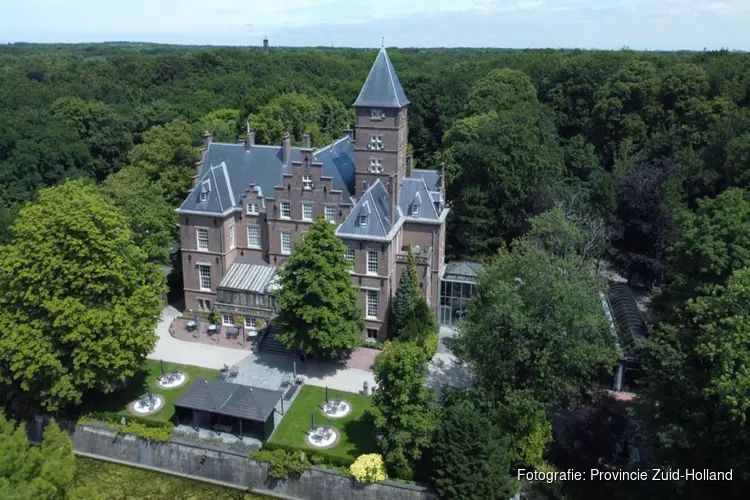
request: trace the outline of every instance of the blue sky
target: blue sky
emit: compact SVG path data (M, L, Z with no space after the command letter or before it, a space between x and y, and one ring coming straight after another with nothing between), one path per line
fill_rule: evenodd
M184 44L259 45L266 35L272 45L379 47L383 36L387 46L410 47L465 46L470 47L548 47L617 49L625 46L635 49L661 50L719 48L750 51L750 0L369 0L0 0L0 42L68 42L141 41Z

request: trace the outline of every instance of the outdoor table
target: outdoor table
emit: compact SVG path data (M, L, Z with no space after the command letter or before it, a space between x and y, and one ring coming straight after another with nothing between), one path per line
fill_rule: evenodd
M217 325L212 325L214 324L210 325L209 325L207 329L208 333L216 333L217 331Z
M255 330L251 330L248 334L248 339L251 340L255 340L258 334L259 333Z
M190 321L186 324L188 331L191 331L195 329L196 328L196 324L195 321Z
M238 334L238 329L235 327L228 327L226 331L227 338L236 338Z

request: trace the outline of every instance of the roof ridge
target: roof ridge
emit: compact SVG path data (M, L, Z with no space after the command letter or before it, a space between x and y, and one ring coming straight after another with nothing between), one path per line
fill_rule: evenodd
M224 210L223 205L221 201L221 197L218 192L218 184L214 171L215 166L211 166L209 169L210 173L213 178L216 191L217 195L217 199L219 203L220 209L223 213Z
M229 176L227 167L225 161L222 161L221 165L227 185L227 189L230 197L231 206L233 207L236 206L236 202L234 194Z
M376 203L373 194L369 191L379 184L385 191L385 188L379 178L373 184L368 191L375 207L375 211L379 213L377 214L382 216L378 217L378 222L384 234L389 234L386 230L385 226L382 221L382 218L385 217L385 214L381 215ZM387 190L386 193L387 195Z
M432 197L430 195L430 190L427 185L425 179L424 181L424 177L421 178L422 184L427 194L428 200L429 198L430 203L427 203L430 205L431 209L437 218L439 218L440 214L438 214L435 205L432 201Z
M400 99L396 90L395 83L393 77L394 71L395 73L395 68L393 68L392 64L387 54L385 47L384 46L381 50L384 54L386 65L388 69L388 74L392 89L397 103L401 105Z

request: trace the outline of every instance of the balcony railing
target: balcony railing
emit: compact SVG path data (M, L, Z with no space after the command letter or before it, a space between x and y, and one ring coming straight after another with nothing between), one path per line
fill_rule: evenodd
M414 255L414 259L416 264L421 265L430 265L432 256L432 251L428 252L423 252L419 254ZM406 263L408 258L408 253L401 253L396 255L396 261L399 263Z

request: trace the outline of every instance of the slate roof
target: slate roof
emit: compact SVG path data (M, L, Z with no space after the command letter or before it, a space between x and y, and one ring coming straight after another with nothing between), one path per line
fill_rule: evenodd
M234 262L227 273L222 280L219 286L221 288L258 293L266 293L269 285L273 281L276 274L277 268L262 261L246 257L240 256Z
M400 83L397 75L385 49L383 47L376 58L374 63L356 101L353 106L362 107L402 108L409 104L408 100Z
M417 218L431 220L438 220L440 215L434 204L432 196L424 179L425 178L406 178L401 181L398 203L402 213L408 218ZM418 215L412 215L412 207L418 205Z
M442 173L436 170L422 169L413 169L409 178L416 179L420 178L424 180L427 186L430 191L440 191L441 183L441 179Z
M177 211L183 210L221 214L241 204L243 195L253 183L266 196L273 196L275 187L283 184L283 173L291 173L292 161L301 161L301 149L296 147L291 148L289 161L285 165L281 146L254 145L248 149L244 143L210 143L206 151L198 182ZM347 136L329 145L314 152L314 158L323 164L323 175L332 178L333 189L342 191L343 201L347 204L354 192L354 142ZM208 195L206 201L201 201L201 191L206 191Z
M390 221L390 212L389 208L390 198L388 191L381 181L377 180L368 189L356 203L345 220L337 230L337 235L346 236L359 236L384 238L388 235L393 227ZM367 215L367 221L365 225L360 224L360 215Z
M226 416L248 419L254 421L265 422L282 396L281 392L235 384L216 379L212 380L197 378L185 391L174 404L175 407L205 411Z

